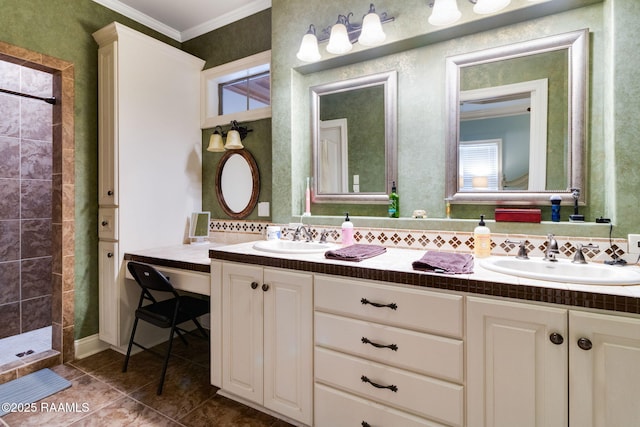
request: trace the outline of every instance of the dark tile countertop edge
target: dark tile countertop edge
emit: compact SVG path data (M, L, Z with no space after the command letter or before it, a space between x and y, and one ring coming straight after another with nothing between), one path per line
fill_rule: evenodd
M124 258L125 261L133 261L142 262L150 264L174 268L185 270L201 272L210 273L210 265L173 260L162 258L147 256L125 253Z
M446 275L421 272L406 272L366 268L357 265L329 264L308 261L247 254L242 254L211 249L209 253L210 258L218 260L254 264L269 267L289 269L301 271L394 283L475 294L509 298L521 300L555 304L583 308L598 309L636 314L640 314L640 298L581 291L548 288L518 284L497 283L465 276Z

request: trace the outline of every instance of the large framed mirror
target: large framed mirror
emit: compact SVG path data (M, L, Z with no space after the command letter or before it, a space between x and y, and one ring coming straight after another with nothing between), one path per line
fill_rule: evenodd
M215 185L217 198L223 211L230 217L234 219L242 219L247 217L254 209L258 201L260 185L259 174L257 163L249 151L243 149L241 150L232 150L225 152L218 164Z
M446 58L447 165L446 194L451 203L540 204L548 204L551 194L558 194L564 200L573 202L572 188L580 189L580 203L586 202L584 158L586 131L586 105L588 78L588 29L572 32Z
M314 86L310 88L313 155L313 202L318 203L388 203L392 182L397 180L397 75L396 70L372 75Z

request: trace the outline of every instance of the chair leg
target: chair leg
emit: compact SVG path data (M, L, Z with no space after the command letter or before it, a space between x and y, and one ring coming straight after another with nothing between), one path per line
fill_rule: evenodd
M137 327L138 322L138 318L136 316L133 326L131 336L129 341L128 348L122 370L122 372L126 372L127 370L130 355L134 341L135 334Z
M169 361L172 348L173 338L176 331L176 326L174 323L171 328L168 345L162 371L159 386L158 384L157 395L161 395L163 390L163 386Z
M197 328L203 336L204 338L208 340L209 338L209 337L206 333L206 332L197 319L198 318L194 318L192 319L195 324Z

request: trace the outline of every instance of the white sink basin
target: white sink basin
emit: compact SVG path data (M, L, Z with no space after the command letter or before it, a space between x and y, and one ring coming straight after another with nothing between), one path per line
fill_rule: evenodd
M335 245L328 243L299 241L281 240L265 240L254 243L253 248L257 250L274 253L293 254L304 254L321 253L333 248Z
M558 282L583 284L604 285L640 285L640 272L638 268L633 266L613 266L601 264L574 264L567 260L560 260L553 262L536 259L522 260L511 257L491 257L480 261L480 265L486 269L505 274L521 277Z

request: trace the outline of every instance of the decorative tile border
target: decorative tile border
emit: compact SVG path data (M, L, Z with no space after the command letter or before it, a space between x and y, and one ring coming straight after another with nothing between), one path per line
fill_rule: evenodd
M368 228L359 227L354 234L355 243L374 244L390 247L423 250L436 250L452 252L472 253L474 246L473 233L469 232ZM585 259L592 262L602 262L613 259L614 254L618 257L624 257L627 244L626 239L619 239L589 238L555 236L559 246L558 258L572 259L576 252L579 244L591 244L598 247L584 250ZM543 257L547 243L547 236L518 234L514 235L493 233L491 237L492 245L492 255L516 255L520 246L516 242L525 241L529 256L534 257ZM292 235L286 225L261 222L230 220L211 220L210 229L212 234L221 233L240 233L244 236L237 242L264 238L268 225L280 225L283 229L283 238L290 239ZM339 227L324 226L312 228L311 232L316 240L323 231L328 231L327 241L340 243L341 231ZM230 236L219 236L223 242L232 243Z

